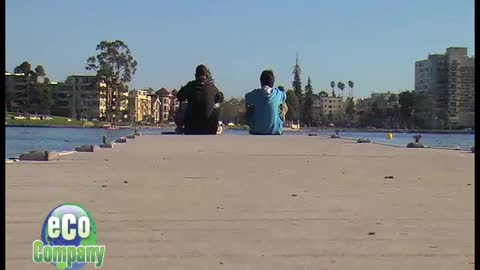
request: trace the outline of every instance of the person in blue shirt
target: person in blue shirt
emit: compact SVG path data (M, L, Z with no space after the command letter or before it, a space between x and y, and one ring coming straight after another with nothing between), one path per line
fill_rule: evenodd
M286 93L273 86L274 84L275 78L272 70L264 70L260 76L261 88L253 90L245 95L246 111L247 122L250 127L250 134L255 135L283 135L283 127L285 119L285 115L288 109L285 103L286 99Z

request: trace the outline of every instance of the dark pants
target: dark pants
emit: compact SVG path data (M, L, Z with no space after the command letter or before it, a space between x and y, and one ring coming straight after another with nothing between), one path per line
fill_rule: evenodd
M176 132L180 134L194 135L209 134L217 134L218 124L220 117L220 108L214 108L212 118L208 126L194 127L196 128L188 127L186 124L187 116L188 118L187 111L188 103L182 103L179 107L175 113L175 119L174 119L176 126Z

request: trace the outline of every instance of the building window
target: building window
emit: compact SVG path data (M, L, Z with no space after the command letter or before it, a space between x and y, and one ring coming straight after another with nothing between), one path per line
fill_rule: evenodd
M332 108L332 105L329 105L329 108Z

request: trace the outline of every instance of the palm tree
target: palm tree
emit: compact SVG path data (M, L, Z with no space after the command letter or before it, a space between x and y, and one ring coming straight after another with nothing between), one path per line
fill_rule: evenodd
M343 90L345 86L343 82L339 82L338 81L337 86L342 92L341 91L342 94L341 95L343 98Z
M348 84L350 88L350 98L353 98L353 91L354 83L352 81L348 81Z
M332 89L332 96L335 97L334 86L335 88L335 82L333 81L331 81L330 85Z

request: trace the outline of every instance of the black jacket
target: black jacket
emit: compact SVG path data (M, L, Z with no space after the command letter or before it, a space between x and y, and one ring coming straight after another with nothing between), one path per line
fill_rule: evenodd
M177 99L181 102L186 100L188 104L187 110L185 116L185 134L216 134L218 126L219 116L218 114L219 110L214 109L214 104L223 102L223 94L219 91L211 80L205 79L207 80L199 80L191 81L185 86L181 88L177 94Z

